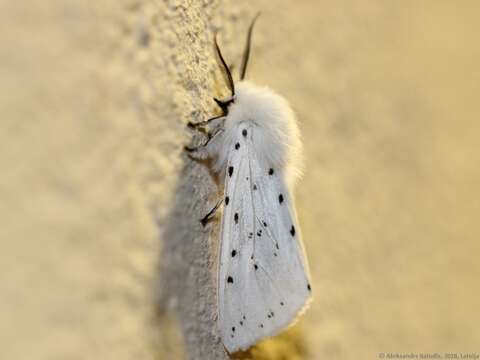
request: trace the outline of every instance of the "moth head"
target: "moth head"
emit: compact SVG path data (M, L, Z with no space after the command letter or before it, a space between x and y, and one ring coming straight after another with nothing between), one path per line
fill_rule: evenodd
M221 64L221 68L227 80L227 84L232 94L228 97L223 99L214 98L214 100L217 104L222 110L224 115L228 115L229 106L236 101L235 88L235 84L230 69L227 65L222 54L217 41L217 35L215 32L214 39L214 43L216 52ZM250 53L251 45L251 41L253 29L255 23L260 13L257 13L253 19L249 27L247 35L246 43L243 54L242 59L242 63L240 69L240 81L244 80L248 63Z

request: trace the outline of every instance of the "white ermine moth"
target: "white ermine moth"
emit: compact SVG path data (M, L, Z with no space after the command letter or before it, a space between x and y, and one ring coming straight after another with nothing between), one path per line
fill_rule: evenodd
M219 252L217 292L218 302L218 325L223 344L229 352L246 349L265 337L273 336L288 326L303 312L311 298L311 290L308 266L301 239L292 192L293 187L300 174L302 146L298 126L293 112L286 100L268 88L258 86L244 80L250 51L252 31L257 15L250 25L240 71L240 81L235 84L214 36L214 43L217 54L228 81L231 95L224 99L213 98L222 111L222 115L195 124L189 123L190 128L201 130L208 135L205 143L196 147L185 147L192 156L200 158L212 157L214 170L218 172L224 182L223 196L216 205L201 221L204 227L223 202L223 211Z

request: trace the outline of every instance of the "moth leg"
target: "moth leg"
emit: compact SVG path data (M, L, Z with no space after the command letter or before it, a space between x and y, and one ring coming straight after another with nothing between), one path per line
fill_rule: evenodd
M223 128L218 128L213 134L211 133L207 133L208 137L208 138L205 143L198 146L194 147L185 146L184 150L190 153L197 152L206 148L211 141L215 139L216 136L222 132L223 132Z
M217 203L200 221L203 227L205 227L208 222L215 214L218 209L222 203L223 202L223 198L217 202Z
M199 127L203 127L207 126L211 122L218 119L225 117L225 115L219 115L200 122L195 123L189 122L188 122L187 126L193 129L197 129Z

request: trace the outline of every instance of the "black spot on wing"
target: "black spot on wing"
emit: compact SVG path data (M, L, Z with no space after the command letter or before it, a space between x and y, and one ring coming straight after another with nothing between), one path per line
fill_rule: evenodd
M247 135L247 130L245 129L242 130L242 134L245 138Z
M226 196L225 201L225 205L228 205L229 203L229 198L230 197Z
M282 204L284 200L283 194L279 194L279 195L278 199L280 204Z
M274 169L272 168L270 168L268 173L269 175L273 175L274 173Z
M254 269L257 270L258 270L258 265L256 264L254 264Z
M307 285L308 292L309 291L311 291L311 286L309 282Z
M235 224L238 224L238 221L239 217L237 212L236 214L235 212L234 217Z
M234 248L231 253L232 258L235 257L236 253L236 251Z
M295 236L295 229L294 225L292 225L290 230L290 234L293 236Z
M230 276L228 276L227 281L227 283L233 283L233 278Z
M233 173L234 169L234 168L233 166L229 166L228 170L228 174L230 178L231 177Z
M240 143L237 142L235 145L235 149L238 150L240 147Z

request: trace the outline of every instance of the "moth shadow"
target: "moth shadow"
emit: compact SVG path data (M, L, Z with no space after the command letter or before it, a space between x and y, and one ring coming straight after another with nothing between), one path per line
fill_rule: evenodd
M183 163L175 189L172 208L165 218L157 220L161 246L154 282L155 314L154 323L157 330L159 353L165 353L160 347L164 348L174 343L192 358L225 358L226 352L220 340L216 325L217 318L216 301L216 262L218 230L218 217L213 218L204 228L199 221L213 206L218 189L218 180L212 172L209 161L193 161L188 155L182 155ZM178 358L174 354L179 354L183 351L171 348L173 358ZM176 319L173 325L171 319Z

